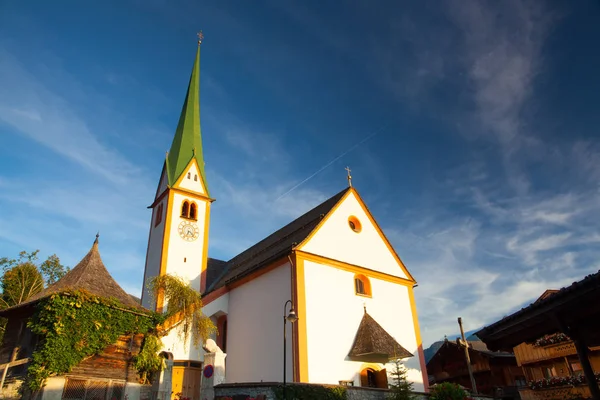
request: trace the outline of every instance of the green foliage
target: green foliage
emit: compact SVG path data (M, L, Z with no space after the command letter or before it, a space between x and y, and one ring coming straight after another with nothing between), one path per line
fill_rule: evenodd
M70 268L65 266L60 263L59 257L55 253L47 258L47 260L40 264L39 268L48 286L54 283L63 277L67 273L69 272Z
M15 267L23 265L31 265L36 267L43 278L43 283L47 286L55 282L67 273L70 269L61 264L59 257L55 254L51 255L43 262L41 264L37 263L39 250L36 250L29 253L25 251L21 251L17 259L10 259L6 257L0 258L0 267L5 272Z
M347 392L345 387L339 386L328 386L313 384L287 384L285 392L285 398L283 392L283 386L281 385L274 388L274 393L277 400L343 400L347 399Z
M149 383L151 375L161 370L165 359L159 355L162 345L160 339L156 336L152 334L146 334L142 348L139 354L133 358L134 366L140 375L143 384Z
M413 383L407 380L407 370L398 359L394 361L394 368L391 374L392 378L392 382L390 385L391 395L388 399L395 400L409 400L413 397L412 395L413 387Z
M14 266L10 269L6 270L0 279L0 285L2 289L2 295L0 295L0 307L4 309L17 305L29 299L29 298L43 290L43 278L36 265L30 262L25 262Z
M430 400L464 400L468 399L466 391L458 385L453 383L445 382L436 385L430 389Z
M198 345L201 339L209 338L211 334L215 332L216 328L210 319L205 316L202 312L202 302L200 293L190 287L188 283L178 277L170 275L156 276L150 282L149 288L151 292L156 298L163 297L166 304L167 304L166 317L179 316L181 322L177 325L179 328L178 332L184 343L186 344L191 330L194 347Z
M40 389L46 378L52 375L67 373L85 358L99 353L109 345L115 343L119 336L126 334L148 333L161 321L160 317L152 314L144 315L135 310L128 310L117 301L101 298L82 291L73 291L54 294L40 302L28 325L34 334L39 335L40 341L33 355L26 380L26 386L33 391Z

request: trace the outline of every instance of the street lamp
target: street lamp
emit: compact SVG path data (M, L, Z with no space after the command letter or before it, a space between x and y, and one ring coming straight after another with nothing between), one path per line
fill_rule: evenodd
M294 310L294 308L291 300L288 300L284 305L283 322L284 320L283 344L283 396L286 400L286 352L287 348L286 343L286 325L288 320L291 324L297 321L298 317ZM288 303L290 304L290 310L288 315L286 317L286 311Z

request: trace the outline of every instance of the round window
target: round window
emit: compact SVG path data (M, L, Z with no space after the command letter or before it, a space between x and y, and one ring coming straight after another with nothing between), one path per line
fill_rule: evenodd
M362 229L361 223L360 222L356 217L352 216L351 215L348 219L348 222L349 226L354 232L359 233Z

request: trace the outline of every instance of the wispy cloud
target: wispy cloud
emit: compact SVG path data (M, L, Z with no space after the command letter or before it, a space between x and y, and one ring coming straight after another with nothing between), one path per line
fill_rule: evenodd
M43 82L33 74L18 60L4 49L0 49L0 85L3 89L0 95L0 120L52 150L66 157L77 164L90 170L115 183L124 184L134 175L139 174L139 169L115 150L101 143L99 136L91 132L89 127L64 97L47 89Z

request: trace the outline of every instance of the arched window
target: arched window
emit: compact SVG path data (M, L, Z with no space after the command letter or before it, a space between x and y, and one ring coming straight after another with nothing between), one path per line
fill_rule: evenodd
M354 280L355 284L355 292L357 295L368 296L372 296L371 287L369 279L365 276L361 274L357 275L356 274Z
M188 172L187 177L189 180L191 178L191 174L192 173Z
M189 204L187 200L183 202L182 207L181 213L181 217L186 218L190 217L189 216Z
M163 206L161 202L158 207L156 212L155 223L155 227L159 225L161 223L162 219Z
M197 181L198 177L196 173L194 176L194 181Z
M192 202L190 206L189 218L195 220L197 219L197 208L196 203L194 203Z

